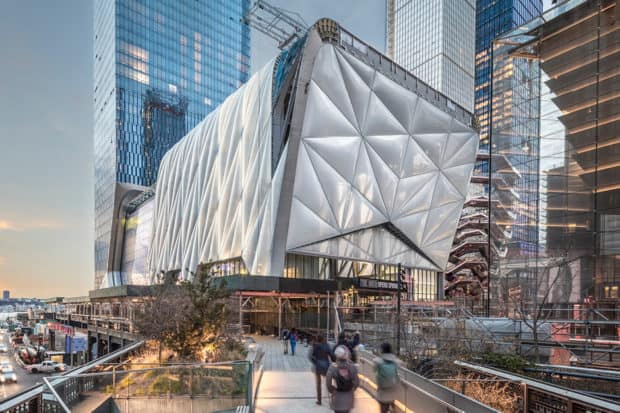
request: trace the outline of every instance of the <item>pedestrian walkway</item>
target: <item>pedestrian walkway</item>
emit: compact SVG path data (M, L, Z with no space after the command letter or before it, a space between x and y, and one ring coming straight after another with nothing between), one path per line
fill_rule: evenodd
M302 343L298 344L296 355L284 355L282 342L272 337L254 336L256 341L265 352L264 359L264 371L257 398L256 413L283 413L330 412L328 395L323 382L323 406L315 405L316 398L315 378L311 370L311 364L308 357L309 346L305 347ZM357 389L355 396L355 404L354 413L375 413L379 411L378 403L367 393L361 389Z

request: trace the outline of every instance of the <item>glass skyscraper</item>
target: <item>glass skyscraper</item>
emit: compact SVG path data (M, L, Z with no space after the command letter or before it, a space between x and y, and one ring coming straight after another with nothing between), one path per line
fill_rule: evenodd
M241 23L242 16L248 11L250 0L96 0L94 8L94 109L95 197L95 289L105 285L106 276L117 276L121 266L122 245L116 245L116 223L124 218L119 211L140 190L155 183L160 161L167 151L231 93L248 79L250 68L250 29Z
M468 111L473 112L474 73L475 7L475 0L386 0L386 25L387 55L410 72L433 88L439 91Z
M620 302L620 124L620 62L617 24L618 6L615 0L575 0L561 4L495 40L493 48L493 103L491 165L493 180L504 184L504 193L494 192L491 217L496 225L509 234L504 243L507 248L496 260L496 277L510 290L518 292L518 299L529 303L570 310L563 318L584 317L581 309L584 304L603 309L619 308ZM494 159L503 157L511 159L510 167L498 164ZM498 301L511 302L513 297L497 295ZM527 252L522 245L536 245ZM611 319L618 315L606 314Z
M475 113L480 129L480 151L488 153L489 149L489 139L491 116L492 43L492 41L501 34L518 26L540 15L543 7L542 0L477 0L476 7L475 72ZM478 167L479 172L488 172L488 165L482 160Z

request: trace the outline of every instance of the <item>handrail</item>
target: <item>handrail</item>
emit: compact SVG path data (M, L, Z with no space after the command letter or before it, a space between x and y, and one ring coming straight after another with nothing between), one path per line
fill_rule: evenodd
M57 376L53 376L54 384L57 384L61 379L65 378L71 374L78 374L95 366L103 364L127 352L138 348L144 344L144 341L141 341L122 348L90 362L80 367L63 373ZM44 384L40 384L31 387L19 393L10 396L0 402L0 411L5 411L16 405L32 399L43 393L45 385Z
M442 385L417 374L414 372L401 366L399 369L399 374L403 388L403 400L398 399L397 404L401 410L406 412L423 411L427 412L474 413L499 413L498 411L471 398ZM360 372L363 383L367 383L371 386L365 389L371 394L376 390L377 386L371 378L371 371L368 371L374 363L372 353L363 350L358 352L360 361ZM408 392L414 392L412 399L415 405L415 409L408 405L409 401L407 396ZM417 385L414 380L419 381Z
M592 407L603 409L610 412L617 412L619 404L592 397L580 392L573 391L568 389L557 386L544 383L518 375L491 368L461 361L455 361L454 363L459 366L486 374L521 383L526 385L530 388L538 389L548 393L574 400L584 403Z
M71 413L71 411L68 406L67 406L51 384L50 383L46 377L43 377L43 379L44 383L55 398L57 403L59 404L66 413Z

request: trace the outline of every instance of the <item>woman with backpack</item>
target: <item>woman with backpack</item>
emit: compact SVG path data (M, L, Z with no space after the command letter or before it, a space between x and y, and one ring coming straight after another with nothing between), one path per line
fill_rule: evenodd
M339 346L334 350L334 354L336 361L329 368L326 375L326 383L327 389L331 396L331 406L335 413L347 413L354 407L354 393L359 385L359 380L356 366L349 360L349 350L344 346Z
M313 367L313 372L315 373L316 383L317 398L316 405L322 405L322 382L321 377L326 375L327 372L333 358L332 352L329 344L325 343L324 339L322 335L317 335L311 349L310 357Z
M391 410L395 412L394 403L398 395L398 385L400 381L398 374L398 370L399 360L392 352L391 344L386 342L381 345L381 352L380 356L374 360L374 366L376 375L377 391L376 398L380 405L381 413L387 413Z

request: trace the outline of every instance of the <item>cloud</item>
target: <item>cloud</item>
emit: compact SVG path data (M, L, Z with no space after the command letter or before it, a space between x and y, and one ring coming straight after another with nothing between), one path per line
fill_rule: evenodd
M21 231L41 229L55 229L64 227L63 222L55 220L42 219L38 220L30 220L22 222L5 220L0 219L0 231Z

